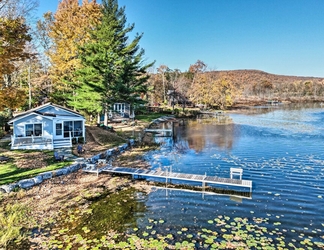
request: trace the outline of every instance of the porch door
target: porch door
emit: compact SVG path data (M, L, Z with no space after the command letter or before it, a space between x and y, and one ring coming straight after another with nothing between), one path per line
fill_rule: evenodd
M64 121L63 128L64 131L63 132L64 138L69 138L71 135L73 138L73 121Z
M55 125L55 138L60 139L64 138L63 137L63 126L62 122L57 122Z

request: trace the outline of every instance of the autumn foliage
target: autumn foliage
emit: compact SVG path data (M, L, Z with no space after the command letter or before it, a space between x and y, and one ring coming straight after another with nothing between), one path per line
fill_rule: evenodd
M25 103L26 99L26 94L24 90L16 88L16 87L11 86L1 89L0 90L0 101L1 99L0 106L0 111L2 111L6 108L13 110L14 109L21 106Z
M50 70L55 89L60 92L69 91L73 89L73 85L77 83L75 77L76 70L80 68L79 47L91 40L89 31L94 28L99 21L99 18L101 14L100 5L93 1L89 2L84 0L80 6L78 0L64 0L59 3L57 12L52 16L47 16L47 20L50 19L53 21L48 24L48 35L52 42L52 46L48 49L47 53L50 59L51 65Z
M18 82L13 81L14 77L12 75L17 72L19 63L24 61L32 57L32 53L29 53L25 48L27 43L31 41L31 37L28 33L29 28L25 23L23 18L8 18L0 17L0 88L0 111L4 110L5 108L12 109L18 108L26 102L25 95L25 91L16 83Z
M258 104L268 100L291 101L324 101L324 78L281 76L255 70L210 71L207 64L200 59L188 66L188 70L182 72L178 69L172 69L165 64L159 65L155 71L152 63L147 63L144 59L144 50L139 47L142 34L133 34L134 24L128 24L124 7L120 7L117 0L103 0L98 3L94 0L63 0L58 2L58 7L55 13L45 13L43 19L37 22L37 40L32 39L31 32L24 9L13 14L13 7L19 0L14 1L8 0L0 4L0 111L4 109L26 109L50 100L89 115L95 115L99 112L106 112L116 102L128 102L135 106L146 102L150 105L160 104L185 107L190 106L225 109L240 104ZM35 6L36 0L30 0L31 6ZM42 45L42 49L37 51L38 45ZM1 10L6 9L6 16Z

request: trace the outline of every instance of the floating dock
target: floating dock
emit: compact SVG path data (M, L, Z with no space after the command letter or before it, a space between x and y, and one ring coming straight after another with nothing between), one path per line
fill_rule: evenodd
M224 178L215 176L211 176L195 174L190 174L159 170L153 170L137 168L115 167L108 165L101 167L96 167L96 164L88 164L82 171L90 173L95 173L98 175L103 172L110 173L130 175L134 178L148 177L161 178L165 179L166 184L170 180L180 180L187 181L198 182L202 183L202 187L204 187L208 184L213 184L231 186L243 187L250 188L250 192L252 192L252 180L243 180L242 177L243 170L236 168L230 168L230 174L231 178ZM232 178L234 174L239 174L239 179Z

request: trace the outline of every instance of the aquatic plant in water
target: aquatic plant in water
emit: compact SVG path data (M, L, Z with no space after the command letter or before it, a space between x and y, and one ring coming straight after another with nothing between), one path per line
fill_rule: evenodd
M299 233L293 230L289 231L283 228L279 228L281 223L273 221L269 218L255 218L251 219L239 217L232 218L228 216L219 216L212 220L208 220L209 228L202 228L193 232L188 228L182 228L174 233L166 233L164 234L159 231L159 225L164 223L164 219L155 220L149 219L147 224L143 229L135 227L127 233L118 233L114 231L107 231L99 238L91 236L88 226L83 228L79 234L71 234L72 228L68 228L58 231L50 237L45 246L52 249L60 248L69 249L77 247L80 249L147 249L165 249L166 247L174 249L194 249L198 248L211 249L312 249L323 249L324 245L323 241L315 241L311 233ZM286 233L293 233L295 237L290 240L286 239ZM315 233L324 231L324 224L322 229L314 229ZM277 227L273 229L269 225L273 225ZM324 234L320 237L324 240Z
M16 203L17 204L8 204L0 208L0 249L7 246L11 241L15 241L18 245L20 241L25 239L26 235L23 232L23 227L28 226L25 220L28 214L28 209L24 206L20 204Z

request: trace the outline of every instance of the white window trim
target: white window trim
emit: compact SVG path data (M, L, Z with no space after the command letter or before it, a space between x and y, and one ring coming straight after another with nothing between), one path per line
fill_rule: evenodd
M33 134L31 136L34 135L32 136L36 136L35 133L35 125L41 125L41 135L37 135L39 136L43 136L44 132L43 127L44 129L43 123L26 123L25 126L25 136L28 137L30 137L28 136L27 135L27 127L28 125L32 125L33 127L32 132Z

